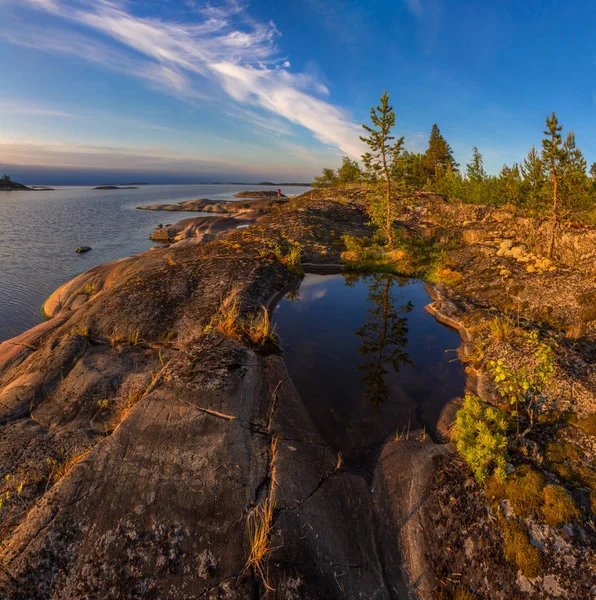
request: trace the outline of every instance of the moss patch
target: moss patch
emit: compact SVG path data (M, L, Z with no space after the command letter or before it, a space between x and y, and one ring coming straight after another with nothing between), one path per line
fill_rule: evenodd
M577 518L581 515L574 501L568 492L563 487L556 485L547 485L544 489L544 504L542 507L542 515L545 522L549 525L554 526L570 522L573 518Z
M543 559L541 551L530 543L530 539L526 527L521 522L512 520L504 523L503 531L504 543L504 554L506 559L517 566L520 571L528 578L533 579L537 577L541 574L543 565Z

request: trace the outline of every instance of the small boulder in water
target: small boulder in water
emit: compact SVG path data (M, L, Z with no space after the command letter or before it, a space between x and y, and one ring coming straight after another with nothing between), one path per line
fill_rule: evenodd
M77 253L84 253L88 252L92 250L92 248L88 246L80 246L82 247L78 247L76 250Z

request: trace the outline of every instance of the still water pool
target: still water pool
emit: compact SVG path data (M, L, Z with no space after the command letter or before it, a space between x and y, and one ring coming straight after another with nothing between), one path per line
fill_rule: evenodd
M273 318L282 341L285 361L290 375L324 441L343 455L348 464L367 460L367 450L376 449L399 430L421 427L433 436L441 410L448 400L463 393L465 378L463 369L456 357L455 349L460 345L459 335L436 321L424 308L431 300L421 281L400 279L382 274L362 276L307 274L297 292L291 292L275 308Z

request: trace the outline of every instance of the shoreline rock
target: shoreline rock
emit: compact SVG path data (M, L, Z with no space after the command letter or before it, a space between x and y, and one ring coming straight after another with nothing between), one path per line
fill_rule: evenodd
M239 198L256 198L254 199L263 198L286 198L285 194L278 195L277 191L263 190L259 191L249 191L239 192L233 195Z

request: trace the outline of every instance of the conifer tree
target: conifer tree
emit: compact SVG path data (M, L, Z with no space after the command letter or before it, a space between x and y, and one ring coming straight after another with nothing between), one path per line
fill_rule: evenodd
M482 182L487 178L487 175L483 165L483 158L481 154L476 146L473 147L473 152L471 161L466 166L466 173L467 177L470 181L475 183Z
M533 145L521 167L521 171L523 179L523 197L531 207L536 207L540 204L546 181L545 166L539 153Z
M520 169L518 164L514 163L510 168L506 165L503 166L498 178L499 192L499 204L509 204L516 205L520 204L522 189L522 181Z
M567 152L563 144L561 134L562 128L559 124L555 113L553 112L550 118L546 117L546 129L544 132L545 137L542 141L542 157L551 180L552 188L552 204L551 211L552 225L550 237L547 249L547 256L552 256L559 213L559 185L562 173L568 158Z
M373 221L380 228L389 244L393 244L393 213L392 166L399 158L403 150L404 137L398 138L394 144L390 142L396 138L390 134L395 122L395 115L393 109L389 104L389 96L385 90L380 98L380 104L370 109L371 126L363 124L362 127L370 134L367 138L361 135L360 139L368 145L371 150L362 156L362 160L367 170L376 178L383 182L384 190L381 196L376 195L371 204L371 214Z
M429 139L429 146L426 152L425 157L426 167L430 176L436 180L444 173L451 171L456 171L459 165L455 161L451 148L439 130L437 124L434 124Z
M590 168L590 174L593 181L596 181L596 162L593 162Z
M588 208L591 201L590 194L590 184L587 175L587 163L581 151L576 144L575 135L573 131L569 131L564 143L564 147L566 154L566 160L562 168L563 200L568 208L581 210Z

